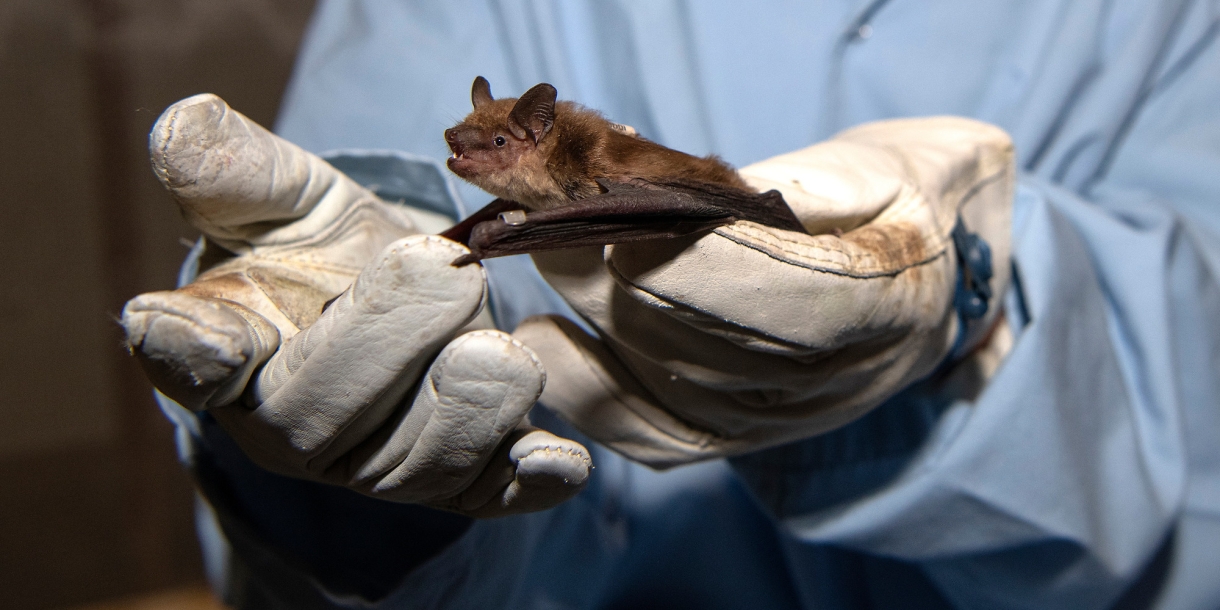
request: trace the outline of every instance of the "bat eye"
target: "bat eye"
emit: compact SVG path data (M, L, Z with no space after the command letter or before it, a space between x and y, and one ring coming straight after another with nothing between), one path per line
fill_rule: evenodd
M507 140L502 136L496 136L493 141L497 147L501 147L505 145Z

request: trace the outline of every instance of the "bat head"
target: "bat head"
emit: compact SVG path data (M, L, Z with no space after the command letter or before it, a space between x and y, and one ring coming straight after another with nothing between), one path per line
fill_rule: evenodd
M493 99L487 79L480 76L474 80L471 97L474 109L462 122L444 132L445 139L452 153L446 164L455 174L494 195L533 207L541 201L553 198L557 188L547 174L544 150L554 138L548 138L555 121L556 89L545 83L536 85L519 98Z

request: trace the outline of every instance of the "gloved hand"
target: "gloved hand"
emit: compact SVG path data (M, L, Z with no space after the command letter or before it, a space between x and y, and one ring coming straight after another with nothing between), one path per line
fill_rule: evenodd
M1010 139L999 129L966 119L936 118L873 123L844 132L830 141L746 167L740 173L758 190L779 189L812 236L739 221L702 236L533 255L542 276L601 334L596 339L568 321L552 317L528 318L513 334L539 353L550 379L541 400L589 436L638 461L660 467L753 451L827 432L856 419L908 385L934 371L952 351L967 353L995 328L1000 307L994 296L986 314L963 326L953 305L959 265L952 234L958 219L990 245L992 260L991 294L1002 295L1009 280L1010 222L1015 173Z
M440 237L419 234L421 225L436 231L438 217L385 203L319 158L271 134L208 94L182 100L164 111L149 139L154 171L208 241L199 278L179 290L145 294L130 300L121 316L131 350L160 391L192 410L207 409L257 464L282 474L345 486L374 497L433 506L474 516L493 516L548 508L572 496L584 486L592 463L582 445L527 426L526 416L544 386L544 372L533 352L506 334L492 329L458 333L479 314L486 298L486 280L481 266L453 267L449 263L467 250Z

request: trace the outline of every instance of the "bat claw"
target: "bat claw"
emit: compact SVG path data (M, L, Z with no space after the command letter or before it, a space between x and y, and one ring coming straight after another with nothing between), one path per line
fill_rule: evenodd
M473 253L467 253L455 259L451 262L451 266L456 267L463 267L469 264L477 262L481 260L481 257Z

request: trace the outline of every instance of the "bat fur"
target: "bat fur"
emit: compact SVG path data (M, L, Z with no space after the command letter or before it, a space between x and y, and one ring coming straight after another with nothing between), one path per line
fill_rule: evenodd
M604 118L600 113L569 101L556 101L556 88L544 82L533 87L519 98L493 99L487 79L477 77L472 88L473 112L444 135L453 155L446 162L455 174L499 198L521 203L529 210L544 210L603 193L599 180L661 182L676 178L717 184L753 192L731 167L716 156L698 157L668 148L638 136Z
M744 219L784 229L805 231L777 190L758 194L724 161L715 156L696 157L636 136L631 129L612 123L598 112L567 101L557 101L556 88L543 82L517 98L493 99L487 79L476 77L472 89L473 111L460 123L444 132L452 154L446 163L453 173L499 198L442 235L470 246L472 254L459 260L458 265L488 257L561 248L680 236ZM523 208L530 211L511 223L501 214Z

